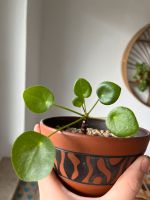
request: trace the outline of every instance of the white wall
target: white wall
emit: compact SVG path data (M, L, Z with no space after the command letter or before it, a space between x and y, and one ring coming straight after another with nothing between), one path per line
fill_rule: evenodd
M25 63L26 31L26 9L27 1L25 0L19 1L21 0L1 0L0 3L0 158L3 156L10 155L11 144L14 140L18 134L24 130L24 105L22 99L21 94L25 86Z
M9 155L11 144L14 140L25 128L31 128L36 121L48 115L43 115L36 117L31 113L24 109L24 105L21 94L25 87L31 84L36 84L40 82L50 87L54 91L58 103L71 106L71 100L73 96L72 87L75 80L79 77L84 77L88 79L94 87L94 91L98 83L104 80L109 80L114 81L121 85L123 90L120 100L113 106L106 107L99 105L92 114L95 116L106 116L109 109L117 105L126 105L134 110L140 123L140 125L150 130L149 115L150 117L150 109L139 102L129 93L123 82L121 75L121 60L123 52L129 40L141 27L150 22L150 0L111 0L36 0L28 1L28 20L26 25L27 0L0 0L0 67L1 71L0 76L0 89L1 93L0 104L0 158L5 155ZM52 109L51 115L66 115L69 113L59 110ZM88 103L91 104L94 100L95 94ZM147 152L150 154L150 146ZM26 29L27 27L27 41L26 38ZM27 44L27 53L26 50L26 42Z
M27 16L27 38L26 45L27 43L26 54L26 87L30 86L31 85L35 85L39 83L39 68L42 67L41 64L41 42L42 44L41 35L42 31L43 7L42 0L30 0L28 1ZM28 130L33 129L33 125L38 121L36 115L32 113L27 109L25 109L25 129Z
M42 55L40 73L40 82L49 86L55 92L56 98L58 103L67 105L71 105L71 100L73 96L72 87L75 80L80 77L85 77L93 84L94 92L99 82L106 80L114 81L122 86L122 94L120 100L115 105L106 107L99 105L92 114L95 116L105 116L112 107L119 105L125 105L133 109L141 126L150 130L149 115L150 117L150 109L139 102L129 93L123 82L121 75L121 59L125 48L131 37L142 27L150 22L150 0L111 0L44 0L42 35ZM61 111L56 111L52 109L52 114L61 115L69 114L67 112ZM89 103L90 105L94 100L94 96ZM150 153L150 145L147 153ZM43 115L42 117L49 116L47 115Z

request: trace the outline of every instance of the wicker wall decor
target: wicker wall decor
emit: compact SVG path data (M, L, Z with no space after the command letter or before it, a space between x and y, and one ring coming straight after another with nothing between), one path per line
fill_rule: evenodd
M150 24L148 24L137 32L130 41L127 46L123 55L122 62L122 75L125 83L127 87L134 96L141 102L146 105L150 107Z

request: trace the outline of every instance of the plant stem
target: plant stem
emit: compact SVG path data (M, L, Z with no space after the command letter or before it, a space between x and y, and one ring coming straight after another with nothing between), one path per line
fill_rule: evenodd
M87 130L87 119L83 119L81 127L81 130L83 134L86 134Z
M88 116L97 104L99 102L99 98L88 112L87 115Z
M85 110L85 116L87 113L86 109L85 98L84 100L84 105L83 103Z
M84 112L85 116L87 116L87 112L86 108L85 99L82 106L82 108Z
M67 107L56 104L53 105L62 109L67 110L76 114L81 115L79 116L84 116L84 115L78 112L68 108Z
M62 127L61 127L55 131L53 132L49 135L47 136L50 137L56 133L56 132L61 131L64 129L69 127L81 121L86 117L84 116L82 117L77 120L66 125Z
M83 112L86 113L85 110L85 108L83 104L82 106Z

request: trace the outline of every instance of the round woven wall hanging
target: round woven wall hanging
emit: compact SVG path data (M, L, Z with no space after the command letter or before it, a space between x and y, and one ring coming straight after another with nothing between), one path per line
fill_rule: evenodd
M146 105L150 107L150 24L148 24L137 32L130 41L127 46L123 55L122 62L122 75L126 85L132 94L141 102Z

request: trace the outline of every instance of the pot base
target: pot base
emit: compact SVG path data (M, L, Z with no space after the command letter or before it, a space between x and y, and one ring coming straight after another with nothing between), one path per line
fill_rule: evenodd
M60 178L64 184L66 186L72 191L80 195L90 197L98 197L104 195L112 186L117 180L118 178L128 167L139 155L128 156L108 156L94 155L76 152L71 152L67 150L61 149L56 148L55 170L57 174Z
M59 176L60 179L67 189L68 189L72 192L78 195L86 197L100 197L104 195L107 191L111 189L112 186L108 185L102 186L95 186L94 184L94 186L78 183L75 182L66 178ZM83 192L84 190L84 194Z

